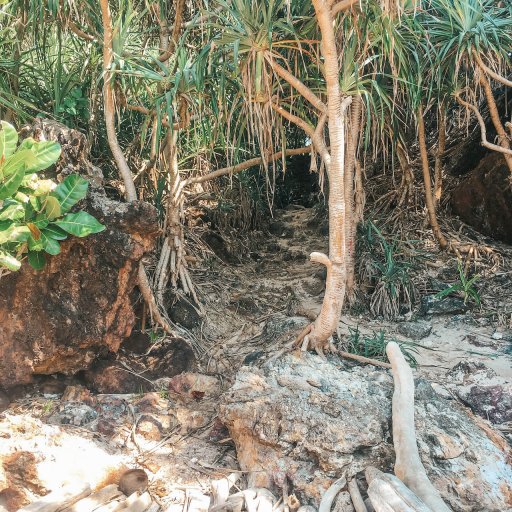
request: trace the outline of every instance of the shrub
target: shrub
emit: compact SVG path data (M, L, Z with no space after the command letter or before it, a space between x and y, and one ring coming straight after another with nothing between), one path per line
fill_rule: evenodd
M30 137L18 144L18 135L13 126L1 120L0 125L0 266L12 271L18 271L25 256L32 267L36 269L42 269L46 260L45 254L54 255L60 253L60 242L70 235L83 237L102 231L106 228L92 216L84 211L71 212L72 207L87 195L88 181L76 174L69 175L59 184L49 179L44 179L36 174L56 163L60 156L61 150L59 143L51 141L36 141Z

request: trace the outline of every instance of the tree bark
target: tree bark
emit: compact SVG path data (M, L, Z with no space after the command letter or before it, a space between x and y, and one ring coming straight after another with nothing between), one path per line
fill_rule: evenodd
M439 204L442 194L442 181L443 161L446 145L446 112L444 103L439 106L438 129L438 147L435 159L434 176L434 208Z
M339 83L339 68L335 34L330 6L326 0L312 0L321 33L321 49L325 64L325 74L327 94L328 122L330 145L330 161L327 170L329 181L329 256L318 253L311 254L311 260L324 264L327 269L326 289L320 313L313 324L311 332L305 338L306 345L319 351L329 347L329 341L338 326L345 295L347 274L346 267L346 232L345 219L346 205L344 179L345 153L345 127L346 111L351 101L350 96L342 101Z
M441 230L437 219L432 191L430 171L426 143L423 108L420 104L418 111L418 134L420 151L425 191L425 200L431 228L439 245L443 250L448 247L448 243Z

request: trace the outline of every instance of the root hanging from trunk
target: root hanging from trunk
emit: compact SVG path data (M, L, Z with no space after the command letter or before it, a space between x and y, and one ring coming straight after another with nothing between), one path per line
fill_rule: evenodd
M395 388L392 401L393 440L396 456L396 460L394 469L396 476L426 504L435 512L449 512L450 510L442 499L439 493L432 484L429 479L420 458L416 440L414 417L414 381L412 371L396 342L389 342L386 348L386 353L391 364Z

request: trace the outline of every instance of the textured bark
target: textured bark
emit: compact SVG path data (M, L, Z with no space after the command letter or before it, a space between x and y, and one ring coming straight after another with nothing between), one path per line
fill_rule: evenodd
M499 145L506 150L510 151L511 148L508 136L502 124L495 100L491 85L485 75L480 75L480 83L484 90L489 110L490 116L498 136ZM504 157L509 169L510 173L512 173L512 154L504 153Z
M438 121L438 146L435 159L434 176L434 206L436 207L440 201L442 193L442 181L443 161L446 145L446 113L444 105L443 103L439 108Z
M448 243L441 230L437 218L432 191L431 179L426 142L423 107L420 105L418 112L417 120L418 124L418 135L422 166L425 194L425 199L430 225L435 237L438 242L441 249L445 249L448 247Z
M339 83L339 71L338 56L332 16L329 4L324 0L312 0L322 37L322 53L325 63L325 75L328 105L328 125L330 145L330 160L327 169L329 181L329 255L322 258L315 257L311 260L325 263L327 270L326 289L320 314L313 324L312 330L307 337L308 344L313 348L321 350L328 347L328 341L337 328L345 296L347 272L346 265L346 231L345 220L346 204L344 180L345 138L345 123L346 111L352 98L346 98L342 101Z

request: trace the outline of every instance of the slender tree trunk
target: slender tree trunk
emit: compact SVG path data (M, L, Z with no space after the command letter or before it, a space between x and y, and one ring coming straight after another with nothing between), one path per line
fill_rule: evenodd
M104 33L103 63L104 75L104 85L103 89L104 103L104 113L108 142L115 161L125 186L125 192L126 198L129 202L137 200L137 192L134 183L133 177L123 152L119 144L115 128L115 107L114 94L112 84L112 74L111 69L113 57L112 42L112 23L108 0L100 0ZM161 313L153 295L145 269L141 260L138 271L138 285L142 295L152 314L157 323L169 334L175 334L167 320Z
M347 98L342 101L339 80L338 56L332 17L329 4L324 0L312 0L322 37L321 46L325 64L325 75L327 90L328 123L330 146L330 162L327 169L329 181L329 256L319 253L312 253L311 260L325 265L327 269L326 289L320 314L315 321L309 334L304 342L319 351L329 347L330 338L338 326L345 295L347 274L346 267L346 229L345 220L346 204L344 180L345 154L345 130L346 110L352 98Z
M436 208L440 201L442 194L442 181L443 161L446 145L446 112L444 103L439 106L438 129L438 147L435 159L434 184L434 205Z
M509 139L501 121L498 109L494 97L490 83L486 76L482 73L480 77L480 83L484 90L489 108L490 116L498 136L498 144L505 149L510 149L510 144ZM510 172L512 173L512 155L508 154L503 154Z
M425 200L431 227L441 249L445 249L448 247L448 243L441 230L437 219L432 191L430 171L426 143L425 129L423 116L424 114L422 105L418 110L418 131L419 143L423 174L425 193Z
M354 205L354 197L356 154L359 140L359 135L362 107L362 98L358 95L353 98L350 114L350 124L348 128L347 146L347 152L345 161L344 178L345 193L346 213L345 217L346 243L347 244L346 255L347 283L346 290L347 300L352 301L355 282L355 256L356 230L359 220L355 214Z

